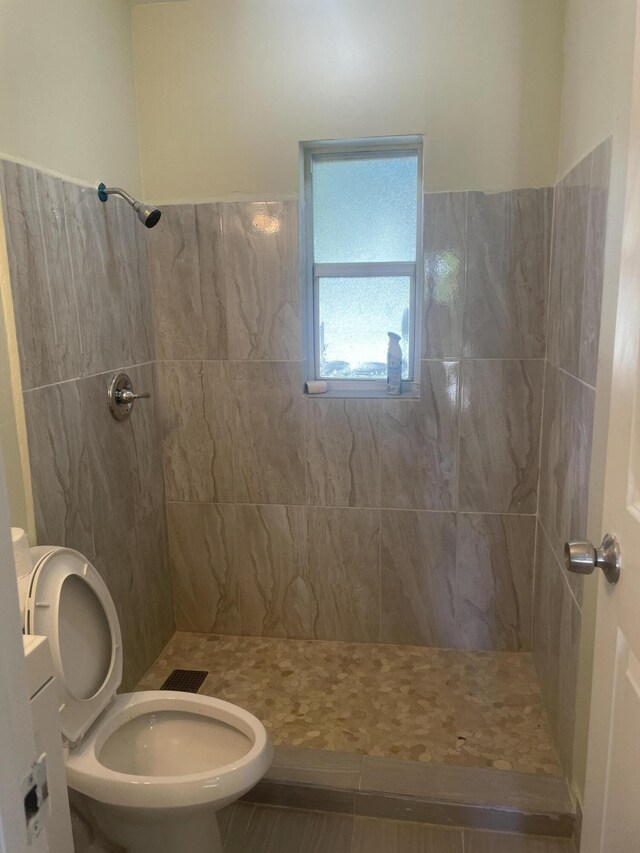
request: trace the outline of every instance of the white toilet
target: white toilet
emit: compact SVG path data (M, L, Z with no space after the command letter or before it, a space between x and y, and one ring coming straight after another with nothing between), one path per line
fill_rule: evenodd
M68 787L77 792L103 836L132 853L219 853L222 849L215 812L241 796L261 779L272 759L272 746L264 726L256 717L232 704L206 696L169 691L149 691L115 696L122 676L122 638L113 600L95 568L78 552L64 548L31 548L35 566L22 588L25 633L48 637L59 691L61 728L64 741Z

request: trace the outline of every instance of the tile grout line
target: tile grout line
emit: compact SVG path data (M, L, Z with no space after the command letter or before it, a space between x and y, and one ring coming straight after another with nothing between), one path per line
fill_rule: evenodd
M183 362L196 361L249 364L301 364L306 360L301 358L289 359L271 359L265 358L261 359L249 358L202 358L195 356L191 357L167 357L155 359L161 362ZM510 356L472 356L453 355L438 357L421 357L420 362L447 363L455 363L463 361L494 361L537 362L544 361L546 357ZM331 399L322 394L305 394L313 399ZM373 399L391 399L386 391L382 391L381 395ZM407 397L404 399L420 399L416 397Z
M458 396L456 408L457 412L456 472L456 489L455 510L457 514L460 509L460 482L461 462L460 457L461 439L462 404L464 389L464 364L460 361L458 372ZM468 191L465 195L464 253L464 273L461 326L463 339L464 339L464 322L467 305L468 257L468 228L469 206L469 194ZM454 577L454 587L456 584L457 576L457 548L456 546ZM460 345L460 353L464 353L464 340L461 340ZM457 541L457 516L456 518L456 543ZM458 622L454 612L454 623Z
M578 329L579 338L578 342L577 365L577 374L581 372L583 333L583 327L585 312L585 296L586 292L589 249L589 235L592 222L593 185L594 163L595 159L594 152L598 149L593 149L588 155L590 159L589 168L589 177L587 207L587 215L585 229L585 242L583 260L583 279L580 297L581 301L580 308L580 323Z
M492 516L514 518L536 518L536 513L522 513L496 512L480 510L428 509L423 509L408 507L367 506L356 506L325 504L307 504L249 501L213 501L185 500L169 498L166 503L181 504L188 504L214 506L234 505L239 506L253 506L294 507L325 510L343 510L348 512L375 511L440 515Z
M28 388L23 388L21 392L25 395L37 391L41 391L47 388L55 387L67 384L96 378L103 375L112 374L119 372L125 372L132 369L154 364L157 360L146 360L148 361L139 362L132 364L126 364L89 374L81 375L58 381Z
M534 559L531 584L531 610L530 643L533 652L534 643L534 631L535 597L537 585L537 565L540 516L540 508L542 488L542 467L544 436L545 410L548 403L547 397L549 370L550 363L548 358L549 352L551 304L551 288L554 253L554 245L557 189L559 182L557 182L552 189L550 230L549 237L549 252L547 274L545 325L545 350L543 362L544 366L542 401L540 419L540 431L538 461L538 472L536 510L536 528L534 538Z
M595 393L596 388L585 381L576 376L566 369L559 365L553 365L558 371L564 374L569 378L577 382Z

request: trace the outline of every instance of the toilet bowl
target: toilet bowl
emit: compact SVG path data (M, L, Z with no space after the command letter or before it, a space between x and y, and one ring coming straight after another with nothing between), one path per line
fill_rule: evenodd
M131 853L221 853L222 849L215 813L247 791L264 775L272 759L272 746L263 724L250 713L230 703L207 696L170 691L149 691L115 696L122 676L122 644L120 628L112 598L95 568L78 552L64 548L32 548L36 562L23 601L25 632L49 637L59 694L61 731L65 744L67 782L103 836Z

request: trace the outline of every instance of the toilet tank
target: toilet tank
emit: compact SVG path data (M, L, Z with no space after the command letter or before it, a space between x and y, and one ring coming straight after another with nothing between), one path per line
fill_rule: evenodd
M51 853L73 853L73 846L62 740L59 724L58 697L53 672L53 665L47 639L39 636L25 635L23 639L26 665L27 683L34 730L35 745L39 756L46 755L46 765L48 796L44 803L47 838Z

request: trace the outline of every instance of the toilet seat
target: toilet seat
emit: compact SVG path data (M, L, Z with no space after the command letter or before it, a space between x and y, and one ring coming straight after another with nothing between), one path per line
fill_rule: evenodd
M252 714L230 703L208 696L171 691L145 691L139 693L119 695L101 718L100 724L89 732L78 747L68 753L66 763L68 782L71 788L104 804L134 808L168 809L191 807L215 801L220 808L226 799L230 802L249 790L268 768L272 757L272 748L265 729ZM160 776L147 776L118 772L107 767L99 758L107 740L126 724L137 717L158 712L165 713L187 713L235 728L249 739L250 745L245 755L225 765L210 768L202 772Z
M30 579L24 614L24 633L46 636L49 640L60 701L60 723L63 736L68 744L75 745L112 700L122 680L122 638L114 603L104 582L94 567L77 551L61 547L47 549L37 562Z

